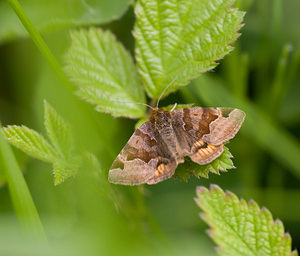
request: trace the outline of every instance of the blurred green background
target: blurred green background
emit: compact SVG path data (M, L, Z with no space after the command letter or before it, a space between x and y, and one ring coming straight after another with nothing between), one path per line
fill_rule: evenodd
M138 188L115 186L118 192L129 203L126 211L118 210L101 189L102 181L87 173L81 173L54 188L51 166L30 158L18 150L14 150L39 213L49 240L49 246L32 239L24 239L18 226L3 173L0 168L0 255L91 255L170 255L216 255L213 243L205 233L207 226L199 217L200 210L194 202L196 185L217 184L225 190L230 190L246 200L253 199L270 210L275 218L280 218L293 239L293 248L300 248L300 139L300 31L300 0L239 0L236 5L247 12L241 32L242 36L234 44L236 49L222 60L217 68L163 100L161 106L175 103L194 103L201 106L227 106L238 107L246 112L247 118L240 132L228 146L234 156L235 169L219 176L211 174L208 180L191 177L187 183L172 179L155 185ZM23 124L45 134L43 123L43 99L47 100L72 125L78 145L96 154L106 175L112 162L134 130L135 120L114 118L109 115L95 112L92 106L79 100L64 88L28 36L6 1L0 1L0 119L3 126L10 124ZM63 66L63 55L70 44L69 29L80 26L96 25L111 30L133 55L134 41L131 33L135 18L131 1L118 0L102 1L45 1L23 0L24 9L41 32L50 49ZM80 105L82 113L74 112L74 105Z

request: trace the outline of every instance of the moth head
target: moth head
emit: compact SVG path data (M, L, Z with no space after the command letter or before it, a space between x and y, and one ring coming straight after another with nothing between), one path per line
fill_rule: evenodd
M163 126L169 122L169 111L166 111L162 109L156 108L155 107L151 114L150 119L151 122L156 125Z

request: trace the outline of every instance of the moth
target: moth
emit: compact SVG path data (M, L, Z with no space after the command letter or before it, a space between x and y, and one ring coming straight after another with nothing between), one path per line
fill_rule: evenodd
M133 134L113 163L109 172L108 178L111 183L126 185L155 184L169 178L173 175L178 164L184 162L184 157L190 157L191 160L201 165L206 165L214 160L222 154L224 143L233 138L239 130L245 118L245 113L239 109L219 107L215 108L192 107L168 111L155 107L153 110L149 120L140 126Z

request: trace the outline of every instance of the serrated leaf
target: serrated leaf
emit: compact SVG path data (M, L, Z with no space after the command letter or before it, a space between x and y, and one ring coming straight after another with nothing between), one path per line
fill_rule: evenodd
M9 126L3 129L5 135L8 141L13 145L24 152L33 157L47 162L52 162L57 158L56 153L54 149L48 142L44 137L35 131L25 126L20 126L12 125L14 126Z
M74 26L106 23L121 16L133 1L131 0L112 0L108 1L88 0L45 0L41 1L33 0L19 0L24 10L40 33L44 33ZM0 43L19 37L29 36L28 34L8 3L7 1L0 1Z
M53 168L54 180L54 184L55 186L60 184L66 180L68 178L74 175L75 171L74 172L74 167L70 167L70 168L62 166L56 163L54 163Z
M203 177L204 178L208 178L209 171L211 173L212 173L220 175L220 171L225 172L229 169L235 168L234 167L234 165L231 159L233 157L228 148L224 146L224 152L216 159L210 163L206 165L200 165L198 164L193 162L190 158L186 158L184 163L179 165L176 170L174 176L179 178L185 181L187 181L190 175L192 175L196 177L197 178Z
M61 183L71 176L75 174L80 165L81 157L72 155L73 140L69 125L62 119L52 107L45 101L44 104L44 110L45 126L49 137L54 147L41 135L35 131L24 126L9 126L3 129L5 136L10 143L29 155L33 157L53 164L54 184L57 185Z
M217 244L219 246L218 251L220 255L233 256L254 256L258 255L263 256L282 256L297 255L297 252L291 252L291 238L289 234L285 234L282 222L278 220L274 222L271 213L265 208L260 209L258 205L253 200L248 203L243 200L239 200L236 195L230 192L224 193L222 189L215 185L212 185L209 190L203 187L197 187L197 197L196 201L199 206L204 212L201 216L208 223L211 228L208 233Z
M244 13L231 7L235 0L155 0L151 1L145 0L139 0L136 6L136 12L137 18L134 30L134 34L136 39L136 56L139 72L141 76L147 92L150 97L157 99L168 84L176 77L178 78L167 91L164 96L171 92L176 90L180 86L186 85L191 79L195 78L202 72L212 69L217 65L216 61L222 58L232 50L230 44L240 35L236 32L241 28L241 23Z
M110 113L115 116L123 116L135 118L142 117L145 111L145 107L140 105L125 103L123 102L136 102L145 103L145 96L141 85L131 56L109 31L104 32L100 29L94 28L87 30L83 29L71 32L72 44L66 56L67 65L65 70L71 78L74 83L79 87L77 94L83 99L95 105L97 111Z
M57 158L55 162L53 162L53 163L54 185L58 185L65 181L68 178L75 175L80 167L82 166L82 161L83 157L78 155L77 156L73 156L68 159L62 159Z
M66 159L70 158L73 145L73 141L72 132L69 126L63 119L63 118L58 115L54 108L49 105L45 100L44 102L44 111L45 127L47 131L47 133L53 145L60 156L62 158Z

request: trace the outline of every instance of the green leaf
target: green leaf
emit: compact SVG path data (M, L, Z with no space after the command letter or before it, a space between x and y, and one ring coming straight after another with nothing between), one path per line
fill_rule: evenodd
M73 139L71 130L69 126L57 113L45 100L44 103L44 110L45 126L49 137L53 145L58 153L59 153L60 157L67 159L71 156L71 153L73 145Z
M43 33L74 26L95 24L106 23L121 16L126 10L133 0L112 0L108 1L88 0L45 0L41 1L33 0L18 0L31 20L38 30L39 32ZM6 1L0 1L0 43L19 37L23 37L28 35L26 31L9 5Z
M69 166L63 166L65 165L57 162L56 161L53 165L54 183L55 186L60 184L66 180L68 178L74 175L76 172L78 168L78 166L74 164Z
M53 164L54 184L57 185L63 182L67 178L75 174L80 166L81 162L81 156L73 155L72 149L73 147L73 139L70 127L45 100L44 105L44 110L45 126L49 137L54 147L41 135L35 131L24 126L9 126L3 129L5 136L10 143L29 155L33 157Z
M14 126L9 126L3 129L5 135L8 141L13 145L24 152L33 157L47 162L52 162L57 158L56 153L54 149L48 142L44 137L35 131L25 126L20 126L12 125Z
M252 201L248 203L243 200L239 200L236 195L230 192L224 193L222 189L215 185L212 185L209 190L203 187L197 187L197 197L196 201L199 206L204 212L200 215L211 228L208 233L219 247L219 255L238 256L254 256L258 255L263 256L279 256L298 255L297 252L291 252L291 239L290 235L284 232L283 223L279 220L273 221L271 213L265 208L260 209L256 202Z
M127 102L136 102L145 103L145 97L131 56L109 31L104 32L100 29L94 28L86 30L73 31L71 34L72 44L66 56L67 65L65 69L72 80L80 89L76 92L80 97L89 102L96 105L96 110L109 113L115 116L123 116L135 118L142 117L145 111L145 107L140 105L129 103Z
M4 183L5 185L6 179L4 171L4 167L2 161L0 163L0 185L1 187Z
M134 34L136 39L136 56L139 72L145 86L146 91L150 97L157 99L168 84L176 77L176 82L168 89L164 96L182 86L186 85L190 80L197 77L201 73L211 69L217 65L216 61L222 58L233 49L230 45L239 35L237 32L241 27L241 22L245 13L231 7L235 0L155 0L151 1L143 0L139 0L136 6L136 12L137 18L134 30Z
M188 180L190 175L192 175L196 177L197 178L203 177L204 178L208 178L209 171L211 173L212 173L220 175L220 171L223 172L227 172L228 168L229 169L235 168L231 159L233 157L228 148L224 146L224 152L216 159L210 163L206 165L200 165L196 163L193 162L190 158L186 158L184 163L179 165L176 170L174 176L186 181Z
M74 156L72 151L74 142L71 129L69 125L56 111L50 104L44 101L44 122L47 133L57 153L57 158L53 163L54 185L58 185L65 181L68 178L74 175L77 171L80 165L80 157Z

